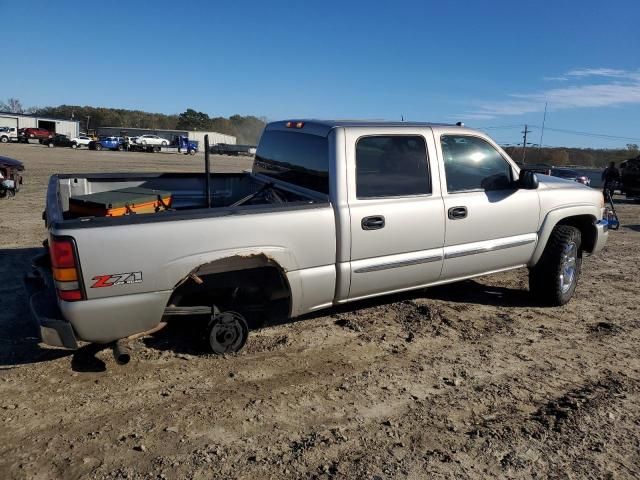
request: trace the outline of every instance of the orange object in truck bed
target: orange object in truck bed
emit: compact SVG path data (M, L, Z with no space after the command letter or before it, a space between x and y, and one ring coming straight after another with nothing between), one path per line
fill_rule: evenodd
M169 208L172 200L172 192L136 187L121 189L71 197L69 201L69 213L74 216L92 216L101 217L108 216L112 217L133 214L155 213Z

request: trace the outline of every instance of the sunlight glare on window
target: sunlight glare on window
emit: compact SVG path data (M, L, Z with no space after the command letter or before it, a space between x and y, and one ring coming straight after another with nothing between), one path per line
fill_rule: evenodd
M470 157L472 161L476 163L480 163L485 157L485 154L484 154L480 152L476 152L472 154L471 153Z

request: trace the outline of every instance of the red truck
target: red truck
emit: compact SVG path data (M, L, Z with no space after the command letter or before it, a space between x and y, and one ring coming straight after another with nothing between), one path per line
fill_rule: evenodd
M22 128L18 130L18 141L21 142L28 143L30 139L37 139L40 143L53 137L54 134L45 129L41 128Z

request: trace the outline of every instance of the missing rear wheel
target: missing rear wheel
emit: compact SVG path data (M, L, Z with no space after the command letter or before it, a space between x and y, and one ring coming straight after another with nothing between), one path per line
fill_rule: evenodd
M244 317L237 312L229 311L214 314L208 326L208 339L209 345L212 351L217 354L233 353L241 350L245 344L248 337L248 326Z

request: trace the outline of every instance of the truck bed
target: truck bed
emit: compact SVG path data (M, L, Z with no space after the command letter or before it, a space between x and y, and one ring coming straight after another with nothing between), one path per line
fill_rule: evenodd
M281 183L276 184L260 176L249 173L215 174L210 175L211 208L206 208L205 179L204 174L190 173L128 173L124 174L83 174L57 175L52 177L49 185L47 203L47 225L55 224L57 228L68 227L78 228L110 224L142 223L180 219L185 217L226 215L257 208L273 207L278 208L311 205L319 202L326 203L326 197L315 192L303 191ZM125 189L126 188L140 188L171 192L171 209L155 213L138 214L119 217L80 216L70 213L69 200L73 197Z

